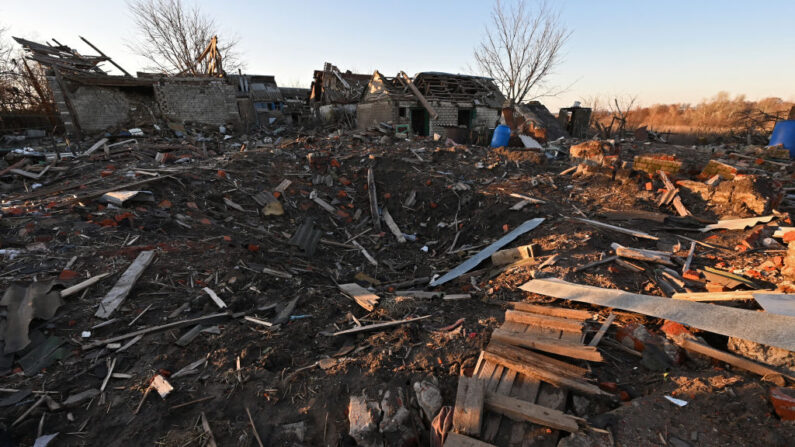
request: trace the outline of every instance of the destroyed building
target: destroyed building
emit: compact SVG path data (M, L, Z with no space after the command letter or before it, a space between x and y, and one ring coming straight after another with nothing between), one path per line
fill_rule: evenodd
M311 118L311 110L309 106L309 101L310 89L291 87L279 87L284 101L284 115L289 118L291 124L299 124Z
M342 115L349 116L354 116L356 112L356 105L361 99L365 89L371 79L370 75L353 73L349 70L343 73L335 65L326 62L323 70L315 70L309 96L309 103L316 117L325 122L337 119Z
M471 131L483 132L495 128L505 99L491 79L473 76L433 72L421 72L411 79L403 71L394 77L386 77L376 70L357 109L357 125L362 129L377 125L381 122L390 122L400 125L408 125L408 129L415 135L426 136L436 134L458 141L466 141Z

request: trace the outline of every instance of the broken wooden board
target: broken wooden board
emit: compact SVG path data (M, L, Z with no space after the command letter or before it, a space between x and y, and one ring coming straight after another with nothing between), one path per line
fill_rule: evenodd
M620 257L667 265L672 266L674 265L670 259L671 253L653 250L625 247L617 243L612 243L611 246L615 251L616 255Z
M795 317L786 316L722 306L637 294L629 292L575 284L555 279L534 279L519 287L528 292L574 301L614 308L673 321L699 329L723 335L736 337L789 350L795 350Z
M596 347L599 343L615 319L616 319L617 315L612 312L603 323L600 328L594 336L588 346Z
M462 434L476 436L480 435L483 416L484 394L484 381L474 377L467 377L462 375L459 378L454 412L453 417L453 430Z
M447 434L447 437L443 447L495 447L494 445L466 436L457 433L451 432Z
M785 376L791 381L795 381L795 378L790 375L785 374L766 365L758 363L746 358L735 355L719 350L695 340L682 337L675 337L674 342L684 349L711 357L737 367L760 375L764 377L779 376Z
M371 217L373 221L373 228L376 233L381 233L381 220L378 208L376 187L373 168L368 168L367 175L368 193L370 204Z
M706 232L717 229L738 230L743 230L748 227L756 225L760 223L766 223L771 221L776 216L772 215L767 216L738 219L722 220L714 224L711 224L706 226L699 231Z
M334 336L355 333L373 330L381 329L394 326L413 322L425 319L430 317L432 315L427 315L421 317L411 318L400 320L373 324L354 328L340 331L336 332L332 334Z
M491 255L492 264L496 266L510 264L526 259L533 259L533 244L529 244L522 246L508 249L500 250Z
M114 286L101 301L98 309L94 316L101 318L108 318L121 304L129 294L137 281L141 276L146 268L151 264L155 256L155 251L142 251L122 275Z
M599 362L604 361L601 354L594 346L585 346L581 344L565 342L555 338L548 338L524 332L516 332L497 327L492 334L491 339L507 344L536 350L563 356L580 359Z
M385 206L383 209L383 219L387 226L396 238L399 243L406 243L406 238L404 237L402 232L390 214L387 208Z
M202 290L209 295L212 300L219 308L219 309L223 309L227 307L226 303L211 289L208 287L204 287Z
M583 310L571 309L559 307L539 305L521 302L514 302L509 303L515 310L556 317L579 320L588 320L592 318L593 313L588 311Z
M342 284L338 285L341 291L355 300L360 306L369 311L373 311L378 303L380 297L374 294L363 287L355 283L349 283L347 284Z
M484 352L484 360L486 352L502 356L508 359L519 361L530 364L562 376L569 377L579 380L584 378L588 372L588 370L579 366L536 352L526 349L499 342L495 340L489 343ZM582 335L577 335L578 339ZM543 336L541 334L536 335Z
M754 298L754 293L759 292L752 290L740 290L742 291L719 292L688 292L676 293L672 295L673 299L692 301L698 302L721 301L750 300Z
M523 234L530 231L540 225L544 220L544 218L535 218L526 221L509 233L487 247L483 250L448 272L440 278L431 281L429 285L435 287L452 280L458 277L472 269L497 251Z
M652 240L659 240L659 238L640 231L633 230L604 223L587 219L579 218L573 218L573 220L579 221L596 227L630 235L631 236Z
M490 392L486 394L485 405L487 409L504 415L514 420L530 422L552 428L569 432L576 432L580 430L576 419L562 412L522 400L499 394Z
M582 321L570 319L513 310L506 310L505 315L505 321L518 323L535 326L539 326L571 332L581 332L584 325Z
M484 353L484 359L496 363L532 378L549 383L556 386L566 388L587 395L609 395L597 386L575 377L570 374L562 373L563 369L552 370L549 364L541 364L537 363L532 360L528 361L529 356L521 355L514 355L510 358L503 355L510 352L514 349L521 349L499 344L491 343Z

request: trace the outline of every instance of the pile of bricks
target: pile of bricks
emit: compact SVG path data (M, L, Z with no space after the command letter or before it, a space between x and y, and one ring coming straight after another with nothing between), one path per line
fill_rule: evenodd
M718 174L723 180L730 180L734 179L738 172L737 168L720 161L711 159L703 169L700 175L701 178L706 179L710 178Z
M678 173L682 166L682 162L676 160L674 155L657 154L655 155L643 155L635 156L633 163L633 169L646 172L652 175L656 175L657 171L661 170L670 175Z

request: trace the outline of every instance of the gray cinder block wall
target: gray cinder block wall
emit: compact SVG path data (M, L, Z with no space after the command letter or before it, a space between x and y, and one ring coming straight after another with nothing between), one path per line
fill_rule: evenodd
M236 92L235 87L220 80L204 81L189 80L183 81L173 79L155 84L155 97L161 112L166 119L180 122L189 121L212 125L233 124L239 124L239 114L237 109Z

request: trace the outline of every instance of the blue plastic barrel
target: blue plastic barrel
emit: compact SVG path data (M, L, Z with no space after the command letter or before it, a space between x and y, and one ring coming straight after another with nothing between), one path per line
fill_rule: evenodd
M491 147L494 148L507 146L510 138L511 130L508 126L504 125L498 125L494 132L493 137L491 143Z
M791 158L795 158L795 120L784 120L776 123L770 139L769 146L783 145L783 147L789 150Z

